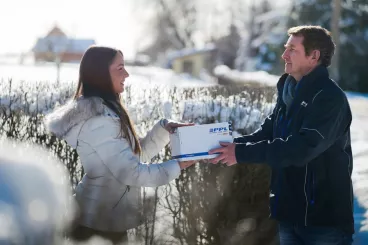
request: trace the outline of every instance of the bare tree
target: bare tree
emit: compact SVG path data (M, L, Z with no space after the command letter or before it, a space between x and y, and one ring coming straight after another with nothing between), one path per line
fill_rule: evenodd
M339 59L340 37L340 31L339 24L341 16L341 0L333 0L332 2L332 6L333 12L332 10L331 27L331 31L336 47L334 56L332 60L331 70L332 72L332 76L335 81L339 81Z
M255 25L256 9L255 2L256 1L252 0L249 9L249 14L248 18L249 18L243 25L243 29L247 30L247 31L239 42L239 47L236 62L236 69L241 71L245 70L247 61L246 57L250 57L251 53L251 41L254 40L255 36L256 36L255 32L254 23Z
M262 67L257 67L257 60L259 60L258 56L262 55L260 51L261 49L269 39L275 39L275 31L280 24L283 14L279 11L271 4L269 0L265 0L259 1L251 0L249 4L247 11L249 17L243 21L243 33L242 38L240 42L237 59L237 64L236 68L241 71L248 70L252 70L256 68L264 70ZM270 55L266 52L265 52L267 56Z
M193 0L180 1L182 0L150 0L149 7L156 12L149 26L150 29L153 34L153 41L151 45L141 52L148 54L153 60L157 59L159 54L171 49L178 49L195 47L194 36L198 28L197 21L197 12L196 2Z

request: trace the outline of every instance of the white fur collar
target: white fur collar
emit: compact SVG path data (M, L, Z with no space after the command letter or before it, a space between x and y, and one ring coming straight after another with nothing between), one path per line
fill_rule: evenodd
M93 117L98 116L104 114L104 108L103 99L96 97L92 97L90 98L83 98L76 100L71 100L66 104L56 109L45 117L45 125L47 130L59 138L63 138L67 135L70 130L81 122L85 121Z

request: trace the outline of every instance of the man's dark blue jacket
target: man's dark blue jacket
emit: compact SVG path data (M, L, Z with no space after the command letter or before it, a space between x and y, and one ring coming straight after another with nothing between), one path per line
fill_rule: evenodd
M272 114L265 121L259 130L252 134L240 137L234 140L236 144L235 151L237 163L267 163L272 169L271 192L271 216L280 221L306 226L327 226L340 228L349 233L354 233L353 206L353 193L351 175L353 166L350 135L350 128L352 116L349 104L345 94L335 82L331 80L326 67L318 65L312 72L305 76L298 82L294 99L289 111L286 111L286 106L282 99L282 93L287 74L282 75L277 85L278 93L277 102Z

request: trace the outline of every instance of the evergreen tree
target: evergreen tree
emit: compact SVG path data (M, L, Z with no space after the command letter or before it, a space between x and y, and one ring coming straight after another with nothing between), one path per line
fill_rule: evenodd
M342 22L340 22L341 34L340 40L341 44L340 53L340 82L343 87L350 90L355 90L363 92L368 92L368 37L368 2L365 0L360 0L350 1L344 0L342 15Z

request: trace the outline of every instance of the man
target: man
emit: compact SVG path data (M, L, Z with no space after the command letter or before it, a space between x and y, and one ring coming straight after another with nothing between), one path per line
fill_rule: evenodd
M335 82L330 79L327 69L331 62L335 47L329 32L325 29L318 26L298 26L288 30L289 39L285 45L285 50L282 57L285 62L285 73L279 80L277 85L278 93L277 102L272 114L266 119L259 130L252 134L236 138L232 144L222 144L223 148L212 150L209 154L220 153L218 157L214 158L211 162L216 163L220 161L230 166L237 163L241 164L252 163L256 164L267 163L272 169L271 192L270 198L271 216L279 221L279 232L281 245L292 244L351 244L354 231L353 208L353 194L351 176L353 166L350 136L350 128L352 117L348 101L344 93Z

